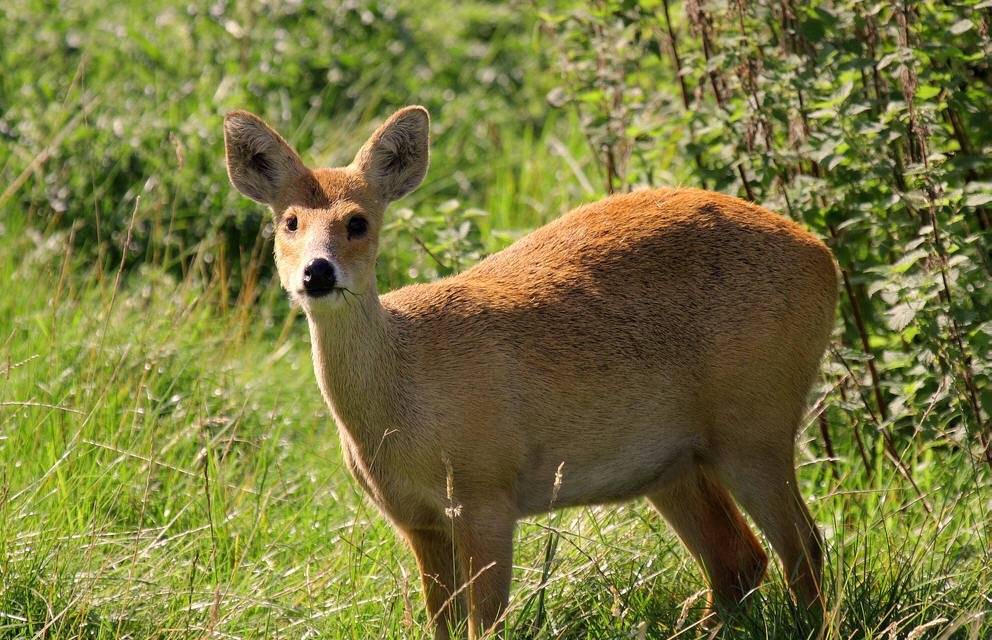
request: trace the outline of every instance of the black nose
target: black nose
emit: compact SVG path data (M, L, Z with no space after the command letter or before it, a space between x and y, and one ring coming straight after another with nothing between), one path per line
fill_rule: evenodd
M335 283L335 277L333 265L327 260L323 258L317 258L310 261L305 267L303 273L303 281L304 287L308 295L318 297L325 295L333 290Z

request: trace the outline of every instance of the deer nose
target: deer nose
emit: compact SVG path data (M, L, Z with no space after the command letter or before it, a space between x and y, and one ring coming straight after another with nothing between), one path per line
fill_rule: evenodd
M319 297L325 295L334 289L336 279L333 265L327 259L321 258L315 258L308 263L304 268L303 275L303 282L304 288L307 294L314 297Z

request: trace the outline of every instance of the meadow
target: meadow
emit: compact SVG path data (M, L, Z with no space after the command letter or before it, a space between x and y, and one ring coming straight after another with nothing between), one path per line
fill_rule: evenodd
M828 616L823 630L812 629L790 600L776 564L745 614L715 629L704 628L705 579L673 533L644 502L568 510L524 522L518 530L508 638L842 638L983 639L992 637L992 125L991 3L621 1L533 3L391 1L119 3L7 0L0 22L0 638L429 638L414 559L348 475L339 451L337 431L314 382L306 325L274 280L269 212L237 195L224 173L221 121L226 110L248 108L278 127L313 166L346 164L377 123L401 105L424 104L432 111L432 165L422 188L391 207L378 267L381 290L455 273L576 205L644 185L697 185L749 198L802 222L827 241L839 259L841 302L834 335L796 449L802 491L826 539Z

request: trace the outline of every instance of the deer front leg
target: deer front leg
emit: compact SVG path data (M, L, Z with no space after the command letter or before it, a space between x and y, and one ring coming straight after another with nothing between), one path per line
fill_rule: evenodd
M460 604L461 596L457 593L458 575L455 560L455 548L449 533L433 530L412 530L403 532L417 560L422 582L430 624L435 627L434 640L448 640L451 630L456 629L465 616Z
M470 640L476 640L491 632L500 633L503 627L503 619L507 609L512 573L513 537L515 518L506 510L488 509L474 513L468 510L455 521L455 536L458 562L464 586Z

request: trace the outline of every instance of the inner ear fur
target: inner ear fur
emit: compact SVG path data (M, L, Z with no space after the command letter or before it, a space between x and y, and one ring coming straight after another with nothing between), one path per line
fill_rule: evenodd
M380 196L389 201L395 200L413 191L423 181L429 165L429 127L430 123L428 111L423 106L408 106L396 112L377 129L357 154L352 165L364 174L366 178L379 192Z
M233 185L244 195L258 202L272 206L288 182L310 172L299 156L285 140L262 120L249 112L238 110L227 114L224 121L224 130L226 161L229 177Z

